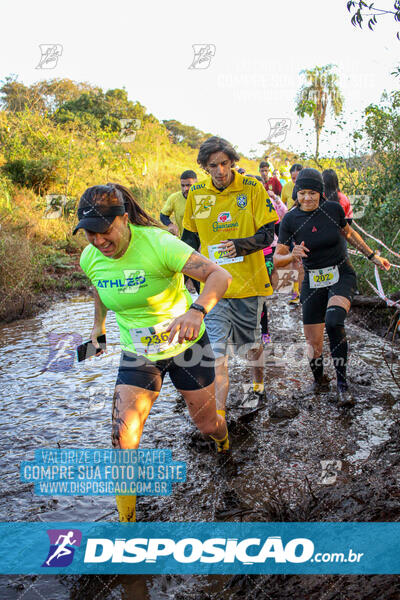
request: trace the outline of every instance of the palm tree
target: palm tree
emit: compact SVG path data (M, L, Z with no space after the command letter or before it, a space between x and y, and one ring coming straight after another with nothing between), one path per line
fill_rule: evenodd
M343 104L343 99L338 84L338 76L331 71L334 66L330 64L320 67L317 66L312 69L304 70L299 73L305 75L306 81L299 90L296 101L296 106L295 110L297 115L302 118L307 114L314 119L314 123L316 134L316 139L315 160L318 161L320 135L325 123L326 113L329 101L333 113L336 117L342 112Z

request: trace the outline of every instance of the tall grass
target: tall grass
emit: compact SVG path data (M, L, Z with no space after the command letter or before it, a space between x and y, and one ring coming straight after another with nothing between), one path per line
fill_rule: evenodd
M38 195L30 188L13 185L5 174L0 174L0 321L28 314L38 292L50 296L53 290L65 290L84 285L84 279L77 266L79 255L86 243L83 235L72 236L77 204L81 195L87 187L108 182L120 183L129 187L140 204L157 220L161 209L169 194L180 189L179 180L181 173L188 169L194 170L201 181L206 175L196 162L198 151L186 145L172 143L166 130L160 123L149 121L144 123L132 143L122 144L114 137L105 133L100 135L82 127L72 132L62 125L57 124L45 115L26 110L22 113L2 112L0 126L0 166L10 161L20 161L19 165L30 165L43 159L56 159L52 177L35 183ZM66 194L70 200L71 212L57 219L45 219L46 194ZM248 173L258 174L258 162L243 158L239 163Z

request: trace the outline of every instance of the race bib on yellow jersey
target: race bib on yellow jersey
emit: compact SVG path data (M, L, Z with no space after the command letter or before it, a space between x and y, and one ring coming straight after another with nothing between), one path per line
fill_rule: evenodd
M129 330L137 354L146 356L163 352L181 345L177 342L178 336L176 335L172 343L168 343L170 332L165 331L173 320L168 320L153 326Z
M316 289L330 286L336 283L339 279L339 271L337 265L332 267L328 267L321 269L309 270L309 280L310 288Z
M215 244L213 245L209 245L208 248L209 259L213 262L219 265L223 265L224 264L241 262L245 259L243 256L235 257L229 257L228 251L225 251L220 248L220 244Z

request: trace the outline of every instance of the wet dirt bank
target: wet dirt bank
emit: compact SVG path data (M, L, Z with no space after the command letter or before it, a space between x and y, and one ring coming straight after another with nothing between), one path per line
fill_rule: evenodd
M265 350L265 381L269 399L267 408L248 423L238 422L239 412L230 407L251 381L250 372L239 357L233 357L230 367L231 389L228 410L232 444L232 461L220 463L214 453L198 440L184 404L167 380L146 424L141 445L145 448L172 448L174 460L187 461L187 481L175 486L170 497L139 497L136 517L141 521L395 521L400 519L400 426L400 394L382 354L399 353L398 342L394 348L383 339L350 322L347 327L350 344L349 375L358 404L351 410L338 409L334 403L334 384L330 393L316 397L303 391L311 379L304 346L299 308L289 309L285 297L279 296L271 301L270 314L272 345ZM68 374L44 372L41 368L47 356L46 334L52 330L88 332L91 325L92 304L80 298L60 303L39 317L2 328L2 346L13 391L5 398L1 439L2 475L0 490L1 520L60 521L118 520L113 498L67 497L44 498L33 495L32 486L18 483L18 466L21 460L31 460L37 447L109 447L111 399L118 355L116 325L112 321L107 328L110 341L110 356L92 362L84 372L75 367ZM281 600L396 600L400 595L399 576L159 576L115 576L0 577L0 597L5 600L67 599L82 600L138 599L221 600L245 598ZM32 358L35 364L21 372L27 333L35 340ZM95 402L87 403L93 385L97 387ZM326 372L333 378L333 366L328 358ZM393 374L400 376L398 362L392 365ZM330 357L325 339L324 357ZM18 429L18 447L12 442Z
M23 319L31 318L49 309L54 303L76 296L85 292L89 295L90 283L80 268L78 255L65 255L65 264L52 265L43 269L38 287L26 286L16 286L12 289L4 292L0 300L0 325Z
M347 321L355 324L382 337L386 337L391 340L396 325L394 321L400 321L400 314L392 307L388 307L384 301L374 296L355 296ZM400 300L400 292L391 295L390 299L397 302ZM400 329L398 328L395 339L400 340Z

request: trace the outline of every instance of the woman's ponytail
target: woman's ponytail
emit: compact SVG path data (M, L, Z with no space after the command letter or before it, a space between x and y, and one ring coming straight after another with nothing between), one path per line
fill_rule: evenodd
M112 183L107 183L107 186L114 187L121 195L123 199L126 211L128 215L130 223L141 226L152 226L160 228L164 228L161 224L147 213L134 198L131 191L123 185Z

